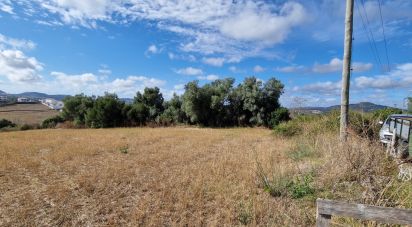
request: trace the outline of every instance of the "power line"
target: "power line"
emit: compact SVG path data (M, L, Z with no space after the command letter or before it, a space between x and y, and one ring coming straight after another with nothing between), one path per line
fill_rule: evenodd
M376 51L377 57L379 61L381 68L382 70L383 68L383 64L382 66L381 60L378 49L376 44L376 40L375 39L372 31L367 13L364 2L364 0L361 0L362 7L363 9L367 24L367 28L371 36L371 37L373 44L374 50Z
M372 54L375 60L375 61L380 68L382 68L382 66L378 51L377 52L376 43L374 42L372 42L372 38L370 36L370 32L367 32L370 30L368 30L364 19L361 13L359 6L359 4L355 4L356 6L357 11L359 16L360 16L363 28L365 31L371 51ZM359 0L356 2L359 3Z
M389 72L390 70L390 64L389 60L387 44L385 32L384 26L382 13L381 6L381 0L378 0L379 11L380 15L382 29L382 33L384 38L385 49L387 64L387 68Z

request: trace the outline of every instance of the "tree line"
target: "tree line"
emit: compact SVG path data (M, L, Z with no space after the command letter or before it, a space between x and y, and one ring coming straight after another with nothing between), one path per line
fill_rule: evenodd
M64 106L60 120L71 121L76 125L96 128L138 126L153 124L159 125L190 124L213 127L248 126L263 126L272 128L282 121L290 120L288 110L280 105L279 98L284 91L284 86L279 80L272 78L265 82L253 77L248 77L236 87L234 78L219 79L201 86L198 81L193 81L186 84L184 93L180 95L174 94L170 100L165 101L160 89L156 87L151 88L146 87L143 92L137 92L132 104L128 104L123 101L115 94L107 93L98 97L81 94L67 97L63 100Z

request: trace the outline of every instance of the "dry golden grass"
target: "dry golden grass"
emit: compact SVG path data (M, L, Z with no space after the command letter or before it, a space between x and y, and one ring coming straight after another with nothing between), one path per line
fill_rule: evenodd
M148 226L225 226L240 225L244 223L252 225L279 226L313 225L315 213L313 200L294 200L287 197L272 197L260 187L256 172L257 162L266 170L282 172L287 171L300 171L306 167L305 161L297 163L286 156L286 152L290 147L290 142L276 137L268 129L209 129L187 128L124 128L126 129L42 130L0 133L0 226L44 226L48 225L79 226L116 226L120 225L133 226L141 225Z
M4 106L0 107L0 119L6 119L11 121L19 125L28 124L32 125L33 124L40 124L46 119L58 115L59 113L58 111L49 109L47 106L40 104L17 104L13 105Z

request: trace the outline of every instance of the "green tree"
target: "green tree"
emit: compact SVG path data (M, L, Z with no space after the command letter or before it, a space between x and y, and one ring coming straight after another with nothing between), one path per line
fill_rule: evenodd
M85 118L87 111L93 107L94 103L94 97L90 97L86 96L83 94L78 94L78 95L66 97L63 99L64 105L63 109L62 110L62 116L65 120L72 121L77 125L84 125L85 123Z
M116 94L105 93L105 95L97 98L94 103L93 108L89 109L86 114L85 120L87 127L97 128L116 127L121 126L124 122L122 113L125 103L119 99Z
M129 110L127 111L126 115L128 120L131 125L136 126L134 125L139 125L139 126L143 125L147 122L149 114L149 109L142 103L136 103L132 105L131 105Z
M217 80L209 84L203 85L205 86L199 88L198 81L189 82L185 87L185 92L183 95L183 103L182 108L192 124L199 124L207 126L226 126L231 123L230 116L230 100L229 98L233 88L234 79L230 78L221 80Z
M148 112L147 120L152 121L154 121L163 111L164 110L163 105L164 99L158 87L153 87L155 88L146 88L144 89L144 93L142 94L138 91L134 99L134 105L140 104L144 105ZM139 107L140 110L143 107Z
M164 111L157 119L158 123L165 125L181 123L184 123L186 120L186 116L182 109L182 99L179 95L173 94L173 96L171 100L167 101L164 102Z

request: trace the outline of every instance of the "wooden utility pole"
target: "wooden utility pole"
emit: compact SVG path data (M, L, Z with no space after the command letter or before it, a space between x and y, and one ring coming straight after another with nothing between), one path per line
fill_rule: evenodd
M352 44L353 22L353 12L354 0L346 0L346 6L345 29L344 51L343 62L342 82L341 101L341 106L340 129L340 140L343 142L347 140L348 132L348 120L349 98L350 77L351 67Z

